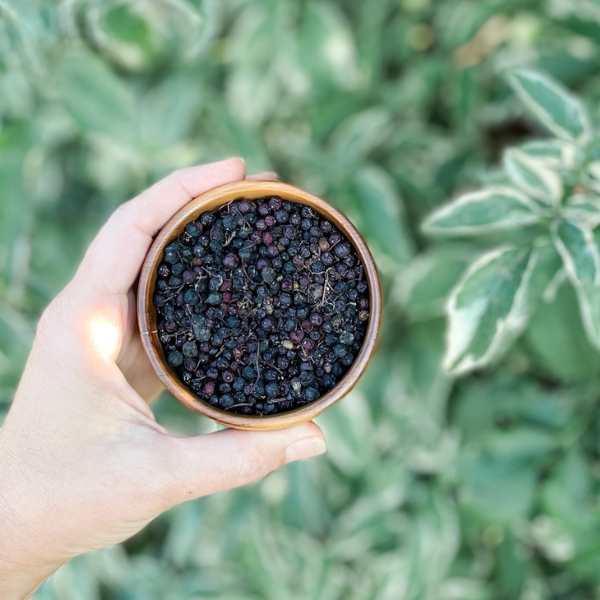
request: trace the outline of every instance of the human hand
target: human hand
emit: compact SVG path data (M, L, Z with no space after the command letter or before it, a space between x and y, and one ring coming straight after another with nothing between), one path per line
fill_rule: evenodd
M3 600L28 598L53 571L76 555L118 543L133 535L164 510L184 501L255 481L285 463L314 456L326 450L322 433L314 423L272 432L221 431L203 436L180 438L168 434L155 420L148 405L162 389L141 345L136 323L134 284L153 237L177 210L204 191L245 177L243 160L234 159L176 171L118 209L93 241L73 279L44 312L22 380L0 437L0 588Z

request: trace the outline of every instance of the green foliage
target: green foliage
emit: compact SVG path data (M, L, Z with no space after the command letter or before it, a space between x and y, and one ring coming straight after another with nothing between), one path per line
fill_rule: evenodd
M509 74L509 81L522 100L549 130L567 141L562 147L560 154L548 159L538 146L533 153L531 145L506 150L503 157L506 174L515 188L491 188L462 196L434 212L424 223L424 231L436 235L467 236L537 224L541 233L516 245L486 253L472 265L467 275L457 285L450 297L447 308L449 323L445 364L450 373L460 374L487 365L499 356L525 327L535 307L534 299L540 295L530 285L531 273L537 259L537 247L551 241L562 260L549 282L554 281L564 273L576 292L583 326L589 342L600 350L600 252L592 231L600 222L600 202L593 188L585 183L581 177L594 161L594 146L600 138L593 138L589 115L580 102L561 86L543 74L531 70L519 69Z
M510 188L502 187L495 187L486 190L465 195L449 205L442 207L432 214L424 223L424 230L428 233L434 235L462 236L467 235L481 235L492 232L507 229L514 229L539 222L538 208L535 202L518 191Z
M486 254L473 264L451 295L447 307L449 325L445 363L447 369L452 372L462 373L488 363L523 327L526 307L526 293L537 256L525 248L504 247Z
M91 238L116 206L174 168L233 155L244 155L249 172L274 168L281 178L325 197L352 218L373 250L380 270L386 302L380 350L356 390L318 419L330 442L328 456L303 465L290 465L255 485L176 507L123 546L81 557L64 567L36 594L36 600L195 600L200 598L302 600L503 600L588 599L599 595L600 579L598 440L599 431L598 272L600 147L591 118L599 102L600 11L591 0L346 0L232 0L67 1L9 0L0 3L0 421L12 399L41 311L70 278ZM166 395L153 408L161 424L180 435L207 432L212 426ZM447 306L454 310L449 329L442 319ZM454 381L442 363L465 376Z

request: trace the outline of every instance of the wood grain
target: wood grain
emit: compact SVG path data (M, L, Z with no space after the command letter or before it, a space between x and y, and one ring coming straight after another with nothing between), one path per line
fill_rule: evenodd
M285 428L311 420L346 395L354 386L364 371L374 351L381 324L382 300L379 279L374 261L362 237L345 216L321 199L291 185L276 181L248 180L228 184L211 190L192 200L171 218L155 239L144 262L140 276L138 292L138 320L143 344L153 366L165 387L179 400L192 409L224 425L239 429L256 430L267 430ZM185 225L206 211L212 211L229 202L243 198L252 200L276 195L290 201L309 206L336 225L354 246L363 263L369 287L370 299L370 320L363 345L353 365L336 386L312 403L296 410L267 416L243 415L227 412L214 407L183 385L176 373L167 363L157 332L157 312L152 300L156 283L157 269L162 259L164 248L183 232Z

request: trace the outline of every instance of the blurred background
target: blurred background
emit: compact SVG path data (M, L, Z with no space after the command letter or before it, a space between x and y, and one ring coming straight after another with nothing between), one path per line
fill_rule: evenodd
M274 169L285 180L323 197L346 212L369 242L380 268L386 300L383 333L378 352L357 390L318 419L329 440L327 457L288 466L252 486L176 507L122 546L78 558L55 574L35 596L36 600L413 600L590 599L600 596L600 355L585 341L572 292L565 287L535 315L523 337L500 363L454 382L439 369L444 340L443 304L452 285L483 245L431 242L420 232L420 222L436 205L494 179L505 146L544 135L508 88L502 72L519 64L539 67L581 95L595 117L600 93L600 5L590 0L210 0L85 1L4 0L0 2L0 424L9 407L42 310L71 277L88 243L115 207L175 168L235 155L245 157L249 172ZM214 426L165 395L155 405L158 420L173 432L196 434Z

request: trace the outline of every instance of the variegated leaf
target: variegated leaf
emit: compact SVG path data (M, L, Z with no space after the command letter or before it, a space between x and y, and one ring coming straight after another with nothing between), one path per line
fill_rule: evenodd
M521 145L517 148L532 158L540 162L550 168L557 168L561 163L563 159L563 155L565 146L572 146L563 141L556 139L549 139L547 140L535 140Z
M600 193L600 160L596 160L588 164L584 170L582 176L582 182L584 185L598 193Z
M590 119L586 110L578 99L573 96L567 89L545 75L530 69L516 69L509 74L508 78L509 82L521 99L533 113L549 130L560 138L582 144L589 141L592 131Z
M562 181L556 172L547 167L540 161L533 158L521 150L514 148L506 151L504 155L504 164L506 172L514 184L527 194L547 204L554 205L560 201L563 193Z
M515 247L503 247L487 253L472 265L452 293L447 306L449 324L444 365L447 370L454 374L463 374L485 365L507 348L521 332L527 321L527 294L528 286L537 258L537 252Z
M467 194L458 198L435 211L425 220L423 227L424 231L432 235L456 236L473 235L479 235L495 231L513 229L533 224L539 220L539 210L535 203L523 194L511 188L501 186Z
M567 200L567 206L563 209L562 216L568 220L586 227L591 230L595 229L600 223L600 199L597 195L590 193L579 193L571 195Z
M567 220L561 220L555 224L553 234L555 245L562 258L566 273L576 292L583 324L588 338L593 345L600 349L600 253L591 230L586 227Z

